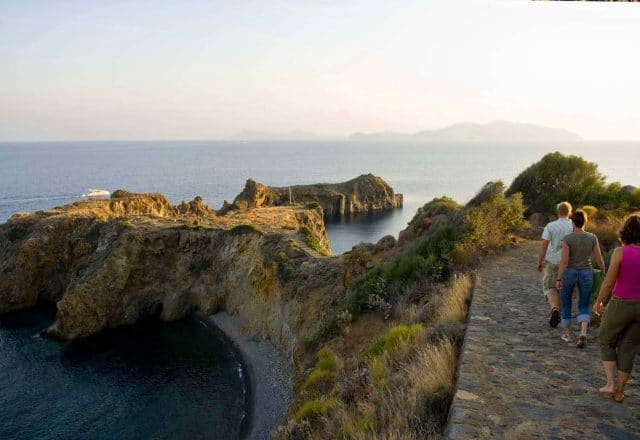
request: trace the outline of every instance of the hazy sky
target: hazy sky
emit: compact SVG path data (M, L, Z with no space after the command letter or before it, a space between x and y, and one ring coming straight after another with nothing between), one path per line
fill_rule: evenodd
M568 128L589 139L640 139L640 6L630 4L567 2L491 1L266 1L126 1L0 0L0 140L135 139L208 139L225 137L242 130L279 131L301 130L339 137L355 131L399 130L408 131L436 128L459 121L485 122L502 119Z

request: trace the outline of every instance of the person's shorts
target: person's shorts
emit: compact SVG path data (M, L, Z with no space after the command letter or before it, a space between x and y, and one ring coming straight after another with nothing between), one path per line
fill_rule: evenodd
M550 293L558 294L558 291L556 287L556 283L558 276L559 265L553 264L545 260L543 271L542 290L545 297Z

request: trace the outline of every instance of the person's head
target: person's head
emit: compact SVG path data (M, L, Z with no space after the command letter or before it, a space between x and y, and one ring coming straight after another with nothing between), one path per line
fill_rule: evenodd
M583 228L586 223L587 223L588 219L586 212L580 209L574 212L571 217L573 224L578 228Z
M565 201L560 203L557 206L557 213L558 217L566 218L571 216L572 212L572 206L569 202Z
M620 240L623 244L640 244L640 214L631 214L626 220L619 232L619 236Z

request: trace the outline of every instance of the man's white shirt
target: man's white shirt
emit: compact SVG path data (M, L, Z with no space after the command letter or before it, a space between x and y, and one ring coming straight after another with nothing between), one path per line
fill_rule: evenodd
M547 224L544 229L542 235L542 239L550 241L546 253L545 260L553 264L557 265L560 263L562 254L562 241L565 236L573 232L573 227L571 219L561 218Z

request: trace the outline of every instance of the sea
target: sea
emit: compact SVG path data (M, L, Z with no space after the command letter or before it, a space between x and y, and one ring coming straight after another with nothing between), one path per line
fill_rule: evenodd
M640 187L640 142L574 142L552 143L435 142L428 143L331 141L299 142L161 141L119 142L0 142L0 224L16 212L37 211L78 201L89 188L163 193L173 204L199 195L214 209L241 192L248 177L273 186L342 182L369 172L381 177L404 196L404 208L382 213L325 219L333 253L344 253L360 242L374 242L386 235L398 235L419 207L435 197L446 195L464 204L487 182L501 180L508 186L516 175L551 151L578 155L599 165L599 169L609 180ZM223 335L193 318L175 323L143 322L130 329L110 330L83 341L64 343L42 339L38 332L52 321L52 310L34 309L0 316L0 430L1 439L98 438L239 438L247 409L238 355Z

